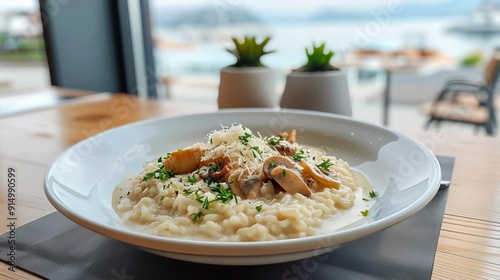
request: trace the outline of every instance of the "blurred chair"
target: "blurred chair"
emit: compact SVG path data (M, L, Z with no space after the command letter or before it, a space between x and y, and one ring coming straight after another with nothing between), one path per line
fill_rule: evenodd
M484 75L484 80L481 84L468 81L454 80L448 82L440 92L427 111L429 115L429 119L424 128L429 128L431 124L435 123L439 128L440 123L445 122L465 123L475 125L477 129L481 127L484 127L488 135L494 135L496 129L495 100L495 90L500 68L500 50L496 50L487 64Z

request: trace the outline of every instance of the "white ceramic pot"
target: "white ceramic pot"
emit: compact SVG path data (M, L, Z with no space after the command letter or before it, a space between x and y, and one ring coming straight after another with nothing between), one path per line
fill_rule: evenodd
M275 80L273 70L267 67L224 67L220 73L220 81L218 99L218 108L225 108L260 107L278 107L278 97L275 90Z
M281 108L289 108L309 110L320 111L344 115L348 116L352 116L352 108L347 78L347 72L338 70L340 71L308 72L293 72L288 75L280 104Z

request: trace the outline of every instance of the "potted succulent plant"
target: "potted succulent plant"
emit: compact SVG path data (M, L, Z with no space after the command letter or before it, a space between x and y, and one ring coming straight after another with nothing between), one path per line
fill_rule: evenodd
M275 80L273 70L263 65L260 59L264 55L274 51L264 51L265 46L269 41L271 37L266 37L262 42L257 43L256 38L246 36L242 43L235 37L231 38L235 45L235 49L226 49L238 59L235 64L222 68L220 74L220 80L218 98L218 104L219 108L254 107L274 107L278 106L278 97L275 90Z
M317 47L313 44L311 54L306 47L307 62L303 67L293 70L287 77L283 94L281 98L280 106L283 108L290 108L320 111L352 116L352 108L347 78L347 73L333 66L330 61L334 54L334 51L325 52L325 45L324 43Z

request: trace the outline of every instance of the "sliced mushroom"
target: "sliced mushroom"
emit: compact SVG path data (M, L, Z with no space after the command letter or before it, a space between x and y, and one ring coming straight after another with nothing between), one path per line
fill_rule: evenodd
M241 171L234 171L230 173L226 180L227 183L231 189L234 194L235 195L240 197L241 198L245 199L247 197L246 196L243 192L240 187L239 181L239 177L241 173Z
M236 170L231 172L227 179L227 183L230 187L234 194L244 199L255 199L260 197L260 189L263 185L263 182L258 175L254 174L249 176L248 173L245 169L244 171L240 170Z
M164 168L167 170L172 170L176 175L189 173L194 171L197 169L202 157L202 153L201 148L197 147L195 148L191 148L173 152L170 155L164 162Z
M340 180L331 177L327 175L326 175L314 165L311 164L305 161L301 161L300 164L303 168L303 169L302 173L304 177L309 177L313 179L319 183L323 188L325 187L339 189L340 187Z
M200 173L203 178L210 178L216 181L224 181L223 178L227 176L233 167L232 166L230 158L226 156L220 156L218 157L212 158L200 161L199 165ZM221 170L215 171L214 170L220 169Z
M294 169L298 169L297 168L296 164L292 162L289 158L282 156L275 155L269 157L264 161L263 166L263 171L265 175L268 179L272 179L271 173L272 169L273 169L279 166L284 166L288 168Z
M280 143L273 146L281 155L289 156L293 156L296 152L296 147L294 146L290 143L286 141L281 141Z
M293 194L295 193L299 193L306 196L311 196L312 192L311 191L300 175L298 171L288 168L284 166L279 166L272 169L270 173L273 179L283 188L288 192Z
M282 156L276 156L269 156L264 162L263 167L263 172L267 178L275 181L282 188L287 192L294 193L300 193L307 196L311 196L311 191L300 175L299 167L289 158Z
M239 180L239 183L240 187L245 194L247 199L255 199L259 197L260 197L260 190L263 185L263 183L257 175L252 175L245 178Z

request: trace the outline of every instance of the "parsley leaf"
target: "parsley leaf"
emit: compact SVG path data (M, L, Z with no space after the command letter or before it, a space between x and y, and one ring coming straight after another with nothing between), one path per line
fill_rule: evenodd
M189 176L188 174L187 181L192 184L193 184L197 182L198 182L198 181L195 175Z
M326 171L328 171L330 166L334 165L332 164L334 163L330 163L330 159L328 159L324 160L321 164L318 165L316 165Z
M259 205L254 208L259 212L262 210L262 205Z
M184 189L183 191L186 196L187 196L194 192L194 190L188 189Z
M237 198L229 187L228 188L224 187L224 185L218 183L214 183L209 185L210 190L215 194L215 199L210 202L219 201L226 203L230 201L230 200L234 198L237 204Z
M370 197L373 198L377 197L378 196L378 192L372 191L370 192L369 193Z
M143 177L143 181L146 181L152 178L155 178L160 180L164 182L168 179L174 177L175 175L172 169L168 170L167 170L163 168L159 168L153 172L149 173L148 173Z
M243 136L239 136L238 138L242 143L246 145L247 144L248 144L250 136L251 138L252 136L252 134L247 132L245 132Z
M196 223L200 218L204 216L204 215L201 211L195 214L193 214L192 221Z
M281 137L277 138L279 137L274 137L274 136L270 138L269 139L267 143L269 145L273 145L271 146L277 145L284 139Z
M292 157L295 162L299 162L304 159L306 158L305 152L302 148L300 151L295 153Z
M368 217L369 210L367 209L363 211L360 211L361 214L366 217L367 215Z
M260 150L258 146L254 146L250 148L253 150L251 150L254 157L255 158L259 157L257 155L257 153L262 160L263 156L262 158L262 152Z
M146 181L154 177L155 173L154 175L154 172L150 172L152 173L148 173L143 177L143 181Z

